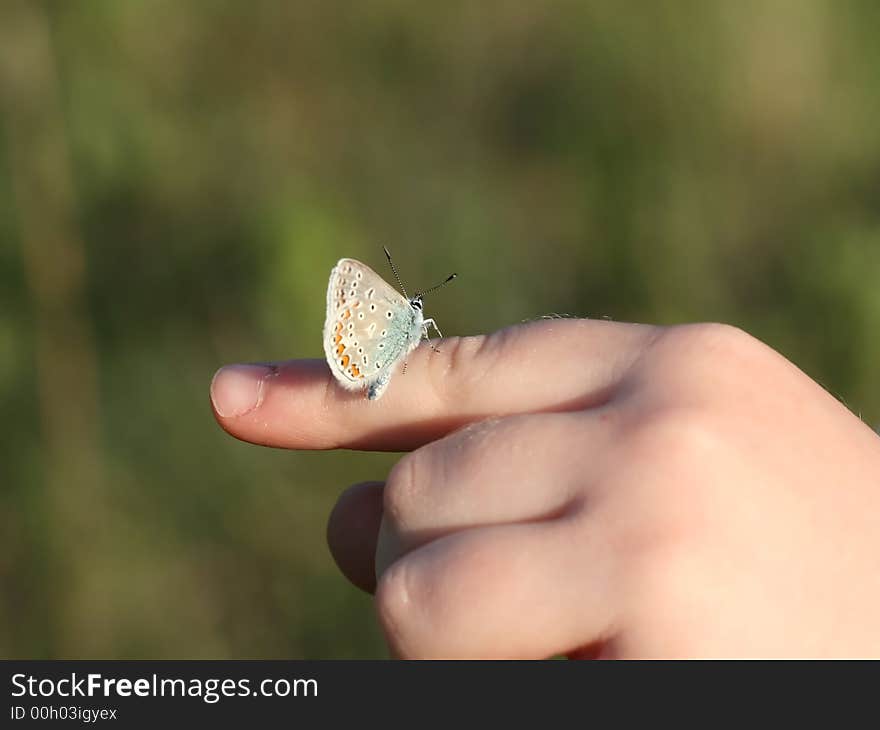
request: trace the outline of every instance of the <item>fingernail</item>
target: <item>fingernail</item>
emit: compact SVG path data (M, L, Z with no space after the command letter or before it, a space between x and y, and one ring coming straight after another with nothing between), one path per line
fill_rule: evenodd
M265 379L276 372L274 367L262 365L235 364L221 368L213 378L210 391L212 403L217 413L225 418L242 416L252 411L260 405L263 399Z

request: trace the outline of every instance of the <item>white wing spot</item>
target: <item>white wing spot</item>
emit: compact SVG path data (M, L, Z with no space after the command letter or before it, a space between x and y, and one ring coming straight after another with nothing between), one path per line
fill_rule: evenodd
M388 319L392 319L393 317L393 312L389 310L389 311L386 312L386 315Z
M371 299L372 298L375 291L375 289L373 288L369 288L366 293L366 297Z
M363 320L365 316L364 312L359 312L358 315L358 319Z

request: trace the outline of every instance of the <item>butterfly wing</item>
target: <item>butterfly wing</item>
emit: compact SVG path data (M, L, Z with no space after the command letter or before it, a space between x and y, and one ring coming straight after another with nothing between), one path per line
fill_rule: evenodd
M416 313L404 297L365 264L352 259L341 259L331 272L327 294L327 309L323 337L325 355L331 371L342 386L351 390L367 388L370 399L378 398L390 378L392 369L411 347ZM416 327L416 336L420 335L420 327Z

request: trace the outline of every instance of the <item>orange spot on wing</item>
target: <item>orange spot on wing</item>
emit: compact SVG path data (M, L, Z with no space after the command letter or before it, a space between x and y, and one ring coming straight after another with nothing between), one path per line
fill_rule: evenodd
M351 374L355 377L361 377L360 371L356 365L352 365L350 371Z
M335 333L338 334L342 331L343 326L342 322L337 322L335 330Z
M352 310L348 309L342 314L341 319L347 319L351 317L351 311Z
M336 353L337 355L341 355L345 348L346 347L342 344L338 344L337 348L336 349Z
M342 335L340 334L335 335L334 344L338 344L337 345L341 342L342 338Z
M347 368L350 361L350 359L349 355L344 355L341 360L341 364L344 369Z

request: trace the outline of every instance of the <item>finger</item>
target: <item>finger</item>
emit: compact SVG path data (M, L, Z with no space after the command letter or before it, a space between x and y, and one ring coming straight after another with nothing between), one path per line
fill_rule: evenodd
M382 399L368 402L362 393L346 391L336 383L323 361L293 361L271 365L236 365L221 369L214 377L211 392L214 414L221 426L237 438L265 445L305 449L353 448L379 450L409 450L437 438L469 422L489 417L536 411L565 411L590 407L606 401L629 366L656 335L657 328L595 320L564 320L556 319L515 326L487 336L440 339L437 353L425 344L410 355L406 372L398 372Z
M507 658L538 659L569 652L601 642L610 635L613 619L612 597L607 589L610 560L597 540L590 542L577 532L574 520L556 520L547 522L477 528L449 535L426 545L398 560L380 577L376 595L377 612L392 653L403 658Z
M377 556L379 570L401 555L427 542L454 531L481 525L543 520L562 514L573 502L583 498L583 486L601 467L611 433L607 415L604 411L522 415L480 422L423 447L404 457L391 471L384 492L383 523ZM565 470L549 468L565 464Z
M383 482L366 482L349 487L339 498L328 520L327 539L330 551L341 572L356 586L369 593L375 590L375 580L374 558L380 522L382 517L382 504Z

